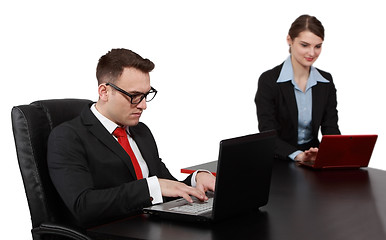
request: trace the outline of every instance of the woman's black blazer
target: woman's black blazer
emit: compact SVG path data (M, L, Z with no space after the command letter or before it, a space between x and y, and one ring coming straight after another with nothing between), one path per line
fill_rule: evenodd
M255 97L255 101L257 112L259 132L274 129L278 132L278 138L275 150L276 157L286 159L292 153L299 149L298 143L298 112L293 83L290 81L279 83L277 81L283 66L283 63L263 73L259 79L257 92ZM336 90L331 74L317 69L320 74L330 82L328 83L318 82L312 89L312 132L314 147L318 147L319 144L318 137L319 128L321 131L322 135L340 134L338 123L338 116Z

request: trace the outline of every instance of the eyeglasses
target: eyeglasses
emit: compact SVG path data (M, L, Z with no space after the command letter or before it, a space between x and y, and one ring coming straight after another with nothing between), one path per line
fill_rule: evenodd
M147 102L151 102L149 101L153 100L157 93L157 90L152 87L151 88L149 92L145 93L141 93L131 94L122 89L111 83L106 83L106 86L110 86L114 88L116 90L120 92L129 97L130 97L130 100L131 104L139 104L144 98L146 101Z

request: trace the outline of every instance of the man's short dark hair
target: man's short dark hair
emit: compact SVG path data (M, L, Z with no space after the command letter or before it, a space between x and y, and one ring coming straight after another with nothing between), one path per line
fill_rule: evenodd
M113 49L99 59L96 71L96 76L98 81L98 85L102 83L112 82L113 83L119 78L125 68L130 67L137 69L145 73L149 73L153 70L155 66L153 62L148 59L145 59L136 53L130 50L120 48L122 49Z

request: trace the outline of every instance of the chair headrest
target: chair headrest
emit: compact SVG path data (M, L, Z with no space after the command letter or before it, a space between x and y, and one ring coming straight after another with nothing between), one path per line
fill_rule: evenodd
M85 106L92 103L92 101L85 99L52 99L50 100L44 100L36 101L30 104L43 108L41 109L46 113L49 124L51 129L64 122L72 119L79 115L79 114Z

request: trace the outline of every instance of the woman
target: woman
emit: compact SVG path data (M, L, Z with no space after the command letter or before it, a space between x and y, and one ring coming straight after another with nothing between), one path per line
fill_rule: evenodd
M324 28L319 20L315 17L307 15L301 15L292 24L287 37L287 42L289 46L290 56L281 64L265 72L260 76L255 100L260 131L277 129L278 137L275 152L277 158L290 159L297 161L311 161L315 159L319 147L318 133L320 128L323 135L334 134L339 134L336 91L331 74L313 67L313 63L317 60L321 52L324 39Z

